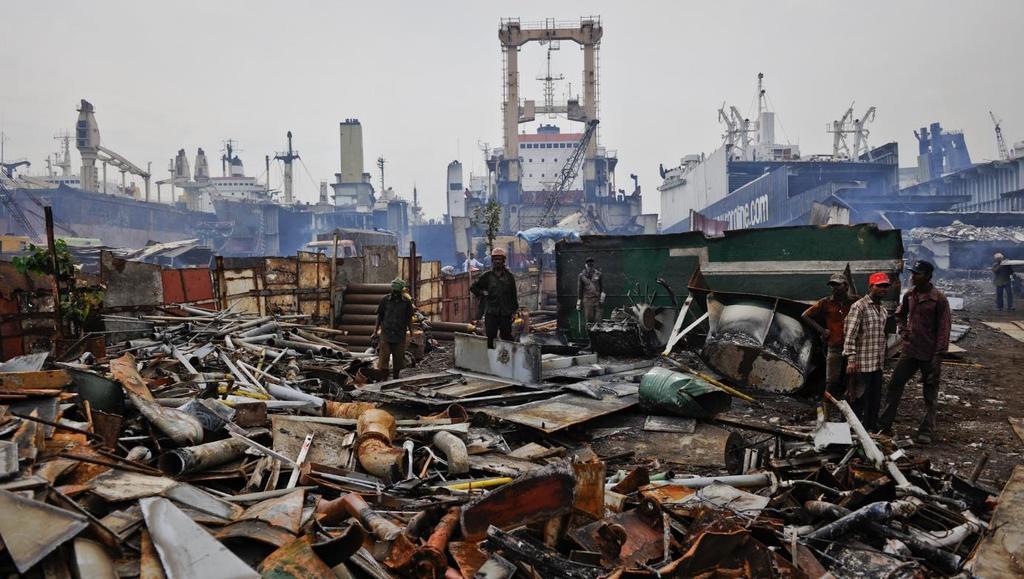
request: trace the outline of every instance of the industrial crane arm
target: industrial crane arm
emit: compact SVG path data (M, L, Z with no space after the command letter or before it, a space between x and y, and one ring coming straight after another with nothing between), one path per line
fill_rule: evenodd
M596 118L588 121L587 127L577 146L566 160L559 174L558 180L555 185L550 191L545 211L540 221L540 225L554 225L556 221L556 211L562 196L578 175L587 147L595 132L599 122Z
M13 198L13 193L0 179L0 203L14 218L21 226L25 234L29 236L33 241L37 241L41 239L38 233L29 221L17 201Z
M120 169L141 177L147 179L150 177L150 173L138 167L122 156L113 151L102 146L98 146L98 150L106 155L107 158L101 158L102 161L109 163Z

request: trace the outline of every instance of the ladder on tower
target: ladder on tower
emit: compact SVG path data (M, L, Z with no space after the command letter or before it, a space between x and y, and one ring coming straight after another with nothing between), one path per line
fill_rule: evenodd
M22 228L25 233L34 241L39 241L42 239L36 230L32 225L16 200L14 198L13 193L0 179L0 202L8 213L12 215Z
M578 175L589 143L595 134L598 123L598 119L593 119L587 122L587 127L577 146L566 160L558 175L557 181L549 192L544 212L539 221L538 226L554 226L557 222L557 210L561 202L561 198Z

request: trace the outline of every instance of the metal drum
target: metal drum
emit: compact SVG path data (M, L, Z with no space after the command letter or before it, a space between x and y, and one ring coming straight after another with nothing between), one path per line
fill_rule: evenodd
M788 393L799 390L814 367L815 337L799 318L803 304L777 298L759 296L710 293L707 297L710 330L701 356L710 366L733 382L759 390Z

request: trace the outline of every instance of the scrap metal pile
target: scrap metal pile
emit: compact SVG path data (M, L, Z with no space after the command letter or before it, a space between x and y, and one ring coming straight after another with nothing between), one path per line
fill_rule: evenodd
M915 227L909 230L909 239L914 240L934 239L941 240L1013 241L1012 242L1024 243L1024 227L1014 226L979 226L963 223L959 221L955 221L948 226L930 227Z
M467 370L457 356L485 341L475 335L456 339L457 370L375 382L368 355L346 350L341 335L302 324L299 317L264 318L186 309L186 316L149 316L151 336L108 348L108 358L46 363L46 354L23 357L0 367L0 573L90 577L592 577L820 577L953 575L969 563L988 526L995 493L977 481L950 476L866 433L844 401L832 402L845 421L800 428L748 417L757 402L698 372L676 372L647 362L598 360L594 355L536 355L535 380L512 380ZM542 346L499 342L499 349L473 351L510 365L539 352Z

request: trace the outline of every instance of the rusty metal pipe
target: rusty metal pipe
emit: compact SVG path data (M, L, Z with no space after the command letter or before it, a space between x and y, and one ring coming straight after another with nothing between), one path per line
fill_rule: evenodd
M330 417L341 418L358 419L360 415L367 411L376 409L376 405L368 402L345 402L345 403L327 400L326 403L326 409L325 414Z
M234 332L237 337L242 338L247 338L251 336L257 336L270 333L275 333L280 329L279 324L275 321L271 321L264 324L256 326L240 333Z
M448 465L448 475L466 474L470 469L467 447L460 438L449 432L444 431L440 431L435 433L432 440L435 447L441 450L447 459Z
M393 480L393 475L401 468L404 450L392 446L392 441L396 431L396 423L394 417L388 412L378 409L373 409L362 412L357 421L357 431L358 439L356 452L360 465L369 473L388 481Z
M349 334L364 335L372 335L377 326L373 325L366 325L344 324L338 326L339 329L348 332Z
M254 344L266 343L278 337L278 335L274 333L263 334L250 336L242 338L243 337L236 338L236 341L240 342L244 342Z
M163 454L158 458L158 466L160 470L172 476L177 476L189 473L202 471L234 460L242 456L248 447L245 443L233 438L188 447L176 449Z
M373 511L361 496L355 493L349 493L331 501L321 501L316 508L316 513L325 515L321 522L327 526L336 525L349 517L355 517L378 539L386 541L392 541L402 533L402 528L392 522L383 516Z
M390 283L354 283L346 286L345 290L347 294L373 294L382 295L390 293L392 290Z
M385 294L345 294L343 298L343 303L348 304L371 305L375 306L379 305Z
M453 507L442 518L424 545L418 548L413 555L413 561L416 577L438 579L445 576L448 568L448 562L446 554L447 546L456 527L459 523L461 507Z
M344 315L354 314L363 315L372 315L376 316L378 303L370 304L359 304L347 303L341 307L341 314Z
M273 316L265 316L247 321L240 324L223 329L217 332L217 335L222 336L232 333L250 329L267 323L273 321Z
M375 325L377 321L377 316L371 313L369 314L344 314L343 319L346 324L355 325Z
M326 401L319 397L307 393L297 389L270 383L268 382L266 386L268 393L277 399L282 400L298 401L309 402L315 405L318 409L322 411Z
M332 355L336 352L320 344L318 344L275 337L267 342L272 346L280 348L289 348L317 355L326 356Z
M474 333L477 327L473 324L454 322L432 321L428 321L424 323L428 330L444 332L451 332Z

